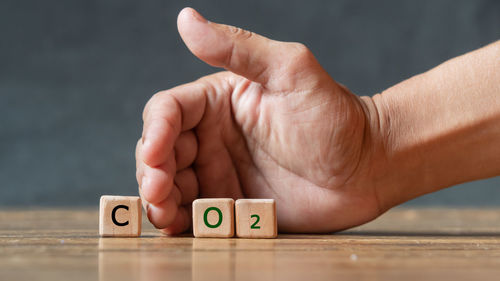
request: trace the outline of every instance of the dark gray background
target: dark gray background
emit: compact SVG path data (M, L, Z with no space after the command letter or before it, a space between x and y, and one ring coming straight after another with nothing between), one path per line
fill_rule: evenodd
M246 1L215 1L59 0L1 0L0 8L0 206L45 205L97 205L100 194L136 194L134 148L141 131L141 114L143 106L153 93L194 79L217 70L207 66L189 53L177 34L176 15L186 5L196 8L211 20L239 26L278 40L299 41L309 46L330 74L359 95L370 95L432 67L445 60L477 48L500 38L500 1L289 1L256 0ZM469 183L414 200L409 204L495 205L500 204L500 178Z

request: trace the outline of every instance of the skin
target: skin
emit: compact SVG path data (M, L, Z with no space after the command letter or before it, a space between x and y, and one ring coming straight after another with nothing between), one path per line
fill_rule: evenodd
M275 198L277 206L278 224L280 232L330 232L348 228L370 221L395 205L424 194L461 182L500 174L500 89L500 47L498 42L460 58L450 61L430 71L403 82L373 97L358 97L330 77L304 45L298 43L278 42L238 28L209 22L191 8L184 8L178 18L179 33L191 52L206 63L228 70L155 94L148 103L143 112L144 128L136 147L137 179L145 210L151 223L168 235L187 231L191 225L191 204L194 199L208 197L255 198Z

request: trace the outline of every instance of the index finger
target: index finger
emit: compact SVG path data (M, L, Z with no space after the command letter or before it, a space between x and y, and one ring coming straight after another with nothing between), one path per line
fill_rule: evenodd
M143 129L143 161L148 165L154 167L161 165L166 160L168 155L173 152L175 142L181 132L192 128L199 123L205 110L206 100L206 87L205 83L193 82L188 84L183 85L155 94L148 102L144 110L143 115L144 126Z

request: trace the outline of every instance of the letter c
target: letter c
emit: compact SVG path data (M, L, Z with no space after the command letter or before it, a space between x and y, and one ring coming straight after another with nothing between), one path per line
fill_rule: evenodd
M128 206L124 205L117 205L117 206L113 208L111 216L112 218L113 223L118 226L125 226L129 224L129 221L124 221L126 222L121 223L117 221L115 215L116 217L116 211L121 208L124 209L129 210Z

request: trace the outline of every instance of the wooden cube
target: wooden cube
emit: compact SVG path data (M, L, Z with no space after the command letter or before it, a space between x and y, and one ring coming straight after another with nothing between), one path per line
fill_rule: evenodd
M134 196L113 196L105 195L100 197L100 209L99 232L100 236L125 237L135 237L140 236L141 232L142 216L141 200L140 197Z
M277 237L277 226L276 205L274 199L238 199L235 204L236 224L236 233L237 237L246 238L273 238Z
M221 237L226 238L234 236L234 200L229 198L213 198L209 199L198 199L194 200L192 205L193 209L193 232L195 237Z

